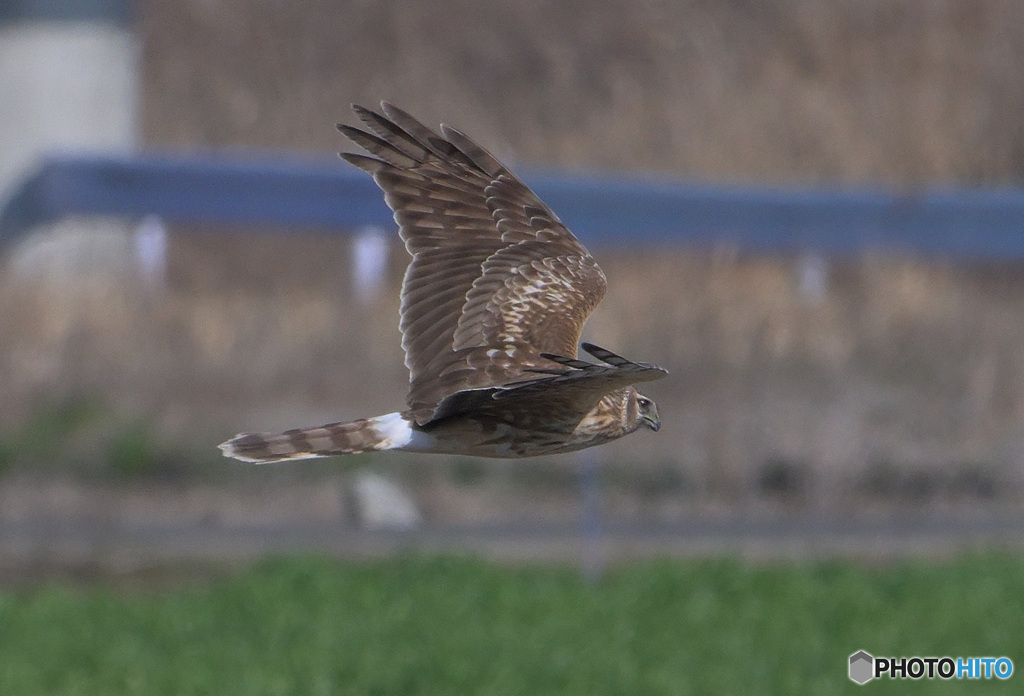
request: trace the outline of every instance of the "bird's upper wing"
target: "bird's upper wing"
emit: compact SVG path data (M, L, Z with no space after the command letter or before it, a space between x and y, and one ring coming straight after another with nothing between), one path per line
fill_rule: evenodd
M342 125L338 129L373 156L343 153L344 159L372 174L400 227L400 234L412 258L402 287L400 328L410 376L409 408L420 424L433 420L444 398L463 390L493 387L531 378L530 369L553 365L541 356L542 352L574 357L584 322L605 294L606 277L586 249L535 194L486 151L457 130L441 125L441 136L391 104L383 103L383 115L356 105L352 109L370 131Z
M630 385L659 379L667 375L667 370L654 365L633 362L599 347L584 343L583 348L606 364L602 365L545 353L546 358L558 364L557 368L532 370L545 376L500 387L473 389L457 392L445 398L435 413L438 420L465 414L485 415L523 430L538 430L569 435L606 394Z

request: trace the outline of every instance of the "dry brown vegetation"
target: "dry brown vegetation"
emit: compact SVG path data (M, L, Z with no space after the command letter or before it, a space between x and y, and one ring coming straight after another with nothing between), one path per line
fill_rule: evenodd
M395 2L148 1L141 3L145 136L154 145L283 147L328 153L344 146L331 124L347 117L347 103L389 99L430 121L455 123L506 159L553 167L645 170L726 182L881 183L904 187L953 182L1015 185L1024 176L1024 81L1024 4L994 0L772 0L768 2ZM980 266L871 255L833 265L824 296L801 291L799 258L756 258L678 249L594 250L610 278L610 295L592 320L589 339L672 370L671 379L651 386L667 427L602 449L599 455L624 494L613 504L671 515L689 503L766 497L827 508L882 502L1019 500L1024 469L1024 277L1018 264ZM377 300L361 305L350 293L348 241L334 235L278 235L273 231L178 229L172 239L168 286L163 293L146 293L128 279L94 278L83 285L40 285L5 275L0 296L0 375L5 391L4 429L16 432L37 405L83 393L99 395L118 412L145 415L168 442L183 442L180 456L199 456L236 429L273 428L370 415L400 407L406 381L397 331L397 294L405 256L396 245L387 286ZM441 517L474 507L493 514L502 496L473 503L455 489L430 486L433 511ZM572 463L550 464L553 481Z
M769 498L802 505L856 506L867 500L895 503L1010 501L1019 498L1024 436L1024 324L1024 277L1019 266L961 266L876 256L833 265L827 293L813 296L801 289L801 259L746 257L726 252L710 255L679 250L626 254L597 249L612 289L588 327L590 340L669 367L672 377L647 389L659 402L666 428L657 434L639 433L596 454L625 495L615 505L676 514L681 503ZM214 444L236 429L275 429L383 413L401 406L406 381L397 329L397 298L405 251L396 245L387 284L375 300L360 304L348 286L348 242L339 236L182 232L173 237L169 284L163 293L148 292L130 280L43 286L9 278L0 305L0 321L19 330L4 335L2 374L13 404L29 405L77 394L99 394L118 414L144 415L176 449L173 454L216 467ZM438 479L471 468L473 481L508 480L508 469L448 462L437 476L412 475L430 490L436 514L457 517L466 497L437 488ZM571 459L534 478L573 487ZM490 515L500 508L493 502L479 507ZM418 457L399 459L415 469Z
M171 2L152 0L141 3L145 74L144 127L151 142L169 145L229 145L286 147L328 152L338 149L341 139L329 126L348 117L347 103L392 100L429 121L455 123L507 158L561 167L652 170L724 181L881 182L910 186L931 182L1015 182L1024 177L1024 84L1019 77L1024 58L1024 6L1013 0L689 0L531 0L509 3L492 0L450 0L432 3L308 0L287 3L237 0Z

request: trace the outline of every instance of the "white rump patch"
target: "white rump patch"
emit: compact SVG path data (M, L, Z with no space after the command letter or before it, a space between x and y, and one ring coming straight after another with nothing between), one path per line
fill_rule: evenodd
M405 419L400 413L396 412L372 418L373 428L380 436L382 446L378 449L420 451L433 451L434 440L430 435L413 429L410 422Z
M398 412L376 417L372 419L374 430L380 434L381 440L387 442L387 446L381 449L395 449L403 447L411 442L413 433L410 423L403 418Z

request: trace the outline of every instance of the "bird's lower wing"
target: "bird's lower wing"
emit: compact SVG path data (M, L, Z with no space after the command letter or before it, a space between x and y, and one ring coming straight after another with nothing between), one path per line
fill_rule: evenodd
M465 390L450 395L441 402L434 414L434 422L457 416L483 417L496 419L519 428L533 428L569 434L606 394L634 384L657 380L667 375L667 371L657 366L629 361L608 351L584 344L585 349L609 364L600 365L561 356L545 355L547 359L558 364L558 368L530 370L543 376L497 387Z

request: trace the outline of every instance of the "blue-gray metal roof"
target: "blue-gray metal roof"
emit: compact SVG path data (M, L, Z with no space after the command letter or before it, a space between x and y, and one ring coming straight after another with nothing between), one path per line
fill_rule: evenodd
M80 22L84 21L120 24L127 24L132 20L133 4L130 0L1 0L0 5L0 24L23 22L64 22L69 21Z

